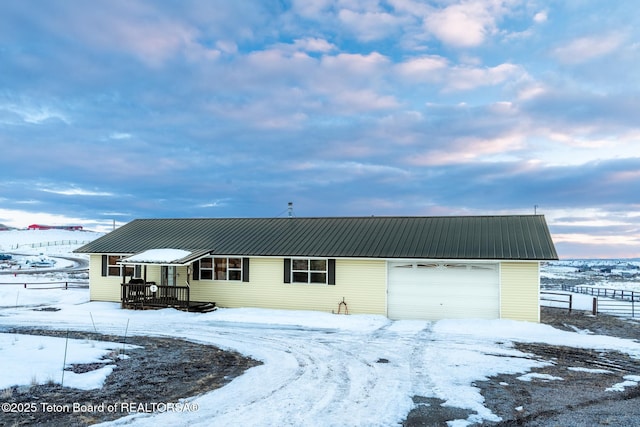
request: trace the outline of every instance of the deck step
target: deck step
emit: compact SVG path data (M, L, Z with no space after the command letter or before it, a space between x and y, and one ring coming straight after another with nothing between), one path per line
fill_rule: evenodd
M206 313L214 311L218 308L217 307L215 302L191 302L187 307L185 304L164 302L166 303L148 302L128 300L123 303L122 307L126 309L142 310L151 309L174 308L183 311L202 313Z
M208 302L203 304L191 307L190 306L190 311L193 311L201 313L206 313L214 311L217 309L215 303Z
M214 302L205 302L197 304L191 303L189 307L189 311L199 313L209 313L213 311L217 310L216 303Z

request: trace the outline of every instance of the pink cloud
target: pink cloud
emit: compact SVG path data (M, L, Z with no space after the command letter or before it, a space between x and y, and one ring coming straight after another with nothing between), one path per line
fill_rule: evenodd
M414 81L434 82L442 79L445 71L448 69L449 64L447 59L436 55L432 55L413 58L399 64L396 68L399 74L404 78L408 78Z
M382 95L371 90L355 90L351 91L344 91L333 94L332 99L333 103L340 107L341 109L353 112L358 111L367 111L383 109L392 109L398 107L399 103L396 98L390 95Z
M80 40L95 49L123 52L133 56L148 66L158 67L174 56L181 54L190 59L209 59L218 57L219 51L203 46L197 42L200 35L198 29L157 10L151 5L132 1L122 2L101 2L97 5L87 3L86 7L78 8L70 3L56 10L56 18L50 20L50 25L57 34L64 34L75 40Z
M574 39L568 43L558 47L553 51L553 55L561 62L569 64L577 64L586 62L614 52L621 47L624 40L623 34L618 33L613 33L609 34L601 34Z
M484 159L482 158L498 155L504 155L510 152L520 150L524 145L523 135L515 133L510 135L505 135L491 139L484 139L473 137L460 138L453 141L448 147L429 150L421 154L413 155L406 159L407 163L422 166L431 166L467 163Z
M469 0L448 6L442 9L431 11L424 19L424 28L444 43L456 47L474 47L483 43L486 37L494 32L496 21L504 12L501 1Z
M523 77L527 74L520 66L508 63L504 63L494 67L476 68L478 67L455 67L450 71L446 85L447 90L454 90L458 91L475 89L477 87L498 85L510 80Z
M397 28L401 27L405 19L391 14L379 11L374 11L358 12L347 9L342 9L338 14L339 20L348 28L361 40L365 41L378 40L383 38L394 32Z
M330 71L338 71L342 73L347 73L351 75L357 75L361 78L365 75L372 75L381 73L390 63L389 59L377 52L373 52L369 54L346 54L342 53L334 56L325 56L322 60L321 66Z

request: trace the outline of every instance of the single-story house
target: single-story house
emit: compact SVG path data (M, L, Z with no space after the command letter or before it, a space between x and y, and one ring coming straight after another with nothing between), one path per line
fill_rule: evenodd
M386 315L392 319L501 318L539 322L540 262L559 259L543 215L510 215L503 216L391 217L374 217L143 219L135 220L79 248L74 252L90 254L90 298L95 301L136 302L134 294L141 293L147 301L163 304L157 297L161 294L176 299L214 303L220 307L256 307Z

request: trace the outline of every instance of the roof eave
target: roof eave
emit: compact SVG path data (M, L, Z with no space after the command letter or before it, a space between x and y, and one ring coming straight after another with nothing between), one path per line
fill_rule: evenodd
M168 266L173 266L178 267L187 266L211 254L211 250L207 249L205 250L199 250L191 251L191 254L181 258L172 260L162 261L129 261L125 259L118 261L119 264L126 265L145 265ZM138 254L135 254L131 256L132 258ZM143 251L139 253L143 253L147 251Z

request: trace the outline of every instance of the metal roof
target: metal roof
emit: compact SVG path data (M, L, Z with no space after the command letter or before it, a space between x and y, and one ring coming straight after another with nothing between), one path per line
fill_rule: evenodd
M551 260L559 259L543 215L512 215L506 216L389 217L237 218L166 219L137 219L79 248L75 252L94 253L131 254L154 248L168 248L209 251L214 255L255 256L346 257L377 258Z

